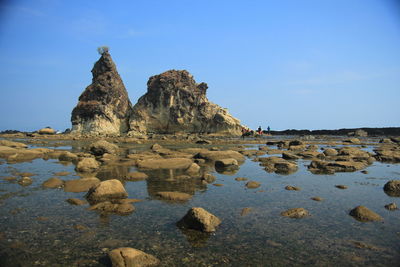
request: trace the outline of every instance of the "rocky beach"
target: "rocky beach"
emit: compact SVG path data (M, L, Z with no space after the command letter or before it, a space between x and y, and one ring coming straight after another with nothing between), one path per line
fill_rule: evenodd
M310 266L396 266L400 259L400 223L397 205L400 194L400 141L397 128L377 129L346 129L334 131L298 131L252 133L241 136L245 127L225 109L209 101L206 95L208 84L197 82L187 70L169 70L149 78L146 92L133 106L108 49L102 49L100 59L93 65L91 84L83 91L71 116L72 129L61 133L49 127L31 133L3 132L0 137L0 266Z

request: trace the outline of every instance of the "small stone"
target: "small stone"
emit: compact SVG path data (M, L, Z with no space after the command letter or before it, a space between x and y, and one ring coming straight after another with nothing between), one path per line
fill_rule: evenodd
M68 198L70 199L65 200L69 203L73 205L83 205L87 204L87 201L75 198Z
M252 189L260 187L261 184L255 181L250 181L246 183L246 187L250 189Z
M385 208L388 210L393 211L399 208L397 206L395 203L391 203L386 205L385 204Z
M19 181L18 179L18 184L19 184L23 186L28 186L32 184L33 182L33 180L29 177L22 177Z
M347 189L349 188L345 185L335 185L335 187L339 189L344 189L342 190Z
M281 215L286 217L293 218L303 218L311 215L309 213L306 209L302 208L293 208L288 210L287 210L281 213Z
M288 186L285 187L286 190L293 191L300 191L301 189L301 188L293 186L288 185Z
M189 200L192 196L186 193L178 192L171 192L166 191L162 192L157 192L156 195L161 198L163 199L175 201L185 201Z
M323 201L323 198L319 197L312 197L311 199L315 201Z
M216 183L212 185L219 187L223 186L223 184Z
M67 171L64 171L60 172L54 173L55 176L66 176L70 174L71 173Z
M241 216L244 216L251 212L252 208L246 207L247 208L243 208L241 211Z
M248 179L249 178L242 177L238 177L234 179L237 181L247 181Z
M43 187L48 188L60 188L64 185L64 181L59 178L55 177L53 177L45 181L42 185Z
M144 180L148 178L148 175L146 173L142 172L131 172L126 175L125 180L132 181L139 181Z

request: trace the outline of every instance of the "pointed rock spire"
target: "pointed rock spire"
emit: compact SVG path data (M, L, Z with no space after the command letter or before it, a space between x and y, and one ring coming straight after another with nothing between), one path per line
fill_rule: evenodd
M95 63L92 72L93 77L92 82L84 91L79 98L77 106L73 109L71 118L72 126L72 131L76 133L118 134L125 133L129 130L129 116L132 106L122 80L118 73L115 65L107 49L103 47L98 50L101 55L100 59Z

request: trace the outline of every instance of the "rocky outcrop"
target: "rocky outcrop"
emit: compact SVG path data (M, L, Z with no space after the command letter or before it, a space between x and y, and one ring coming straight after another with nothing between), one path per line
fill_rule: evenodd
M71 119L72 123L72 133L118 134L127 132L129 127L129 115L132 105L128 97L128 94L122 81L118 73L115 65L108 51L102 51L101 57L94 65L92 72L93 77L92 82L79 97L79 101L77 105L73 110Z
M229 135L241 135L241 126L240 121L229 114L226 109L208 101L206 94L208 87L206 83L197 84L190 73L185 70L180 71L174 70L170 70L161 74L150 77L147 86L148 86L147 93L141 97L133 108L130 118L130 135L150 133L172 134L177 133L215 133Z

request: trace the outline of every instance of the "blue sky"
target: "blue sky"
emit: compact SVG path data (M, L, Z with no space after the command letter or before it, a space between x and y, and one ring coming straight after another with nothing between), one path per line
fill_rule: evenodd
M91 81L91 68L99 56L96 50L98 46L107 45L121 75L133 104L146 92L146 84L149 77L171 69L185 69L194 75L196 81L209 83L208 99L226 108L245 125L253 128L270 126L273 130L294 129L328 129L370 127L400 127L400 3L395 0L338 0L214 1L164 0L122 1L27 0L23 1L0 1L0 88L1 92L0 117L0 129L36 130L48 126L61 130L71 127L70 116L80 94Z

